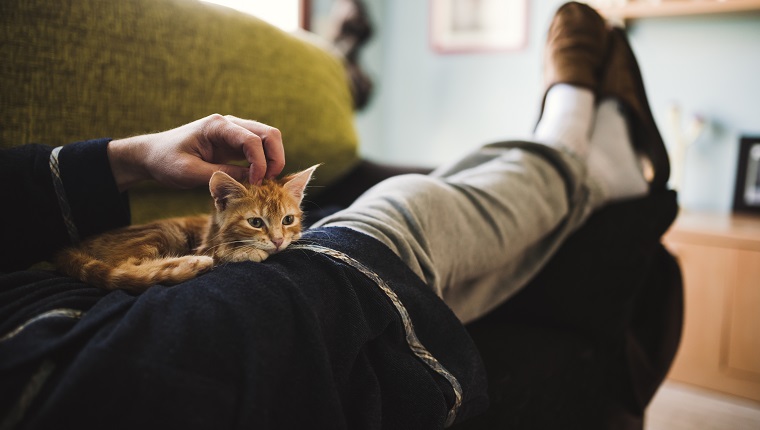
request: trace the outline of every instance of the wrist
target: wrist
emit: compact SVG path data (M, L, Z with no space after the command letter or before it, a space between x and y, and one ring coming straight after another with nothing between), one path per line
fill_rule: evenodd
M109 143L107 149L110 166L115 181L119 191L123 192L140 182L150 179L150 175L144 165L145 144L139 136L130 138L114 140Z

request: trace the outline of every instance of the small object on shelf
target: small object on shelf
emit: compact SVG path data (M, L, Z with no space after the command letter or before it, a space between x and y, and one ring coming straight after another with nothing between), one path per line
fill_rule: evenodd
M739 155L738 160L733 209L737 212L751 212L760 214L760 136L756 137L742 137L740 141Z
M675 103L670 106L669 113L669 125L672 142L669 148L672 169L671 174L671 180L670 184L673 189L681 191L684 183L686 158L689 148L698 140L705 128L706 122L702 116L698 115L694 115L690 117L687 129L683 131L681 109L679 105Z

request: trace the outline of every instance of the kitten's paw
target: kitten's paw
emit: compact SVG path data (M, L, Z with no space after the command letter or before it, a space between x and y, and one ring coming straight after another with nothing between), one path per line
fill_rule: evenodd
M204 273L210 270L214 266L214 261L212 257L206 256L188 256L184 263L198 273Z
M257 263L266 260L268 256L269 258L269 253L261 249L254 249L254 250L248 253L248 261L253 261Z
M241 249L233 251L228 257L226 261L233 262L241 262L245 261L260 262L265 260L269 255L266 251L259 249Z

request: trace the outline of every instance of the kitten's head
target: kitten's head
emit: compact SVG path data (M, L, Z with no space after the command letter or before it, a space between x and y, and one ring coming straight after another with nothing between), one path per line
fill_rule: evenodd
M217 171L212 175L209 186L216 210L211 231L210 245L216 247L215 255L226 261L225 255L248 248L262 250L269 254L281 251L293 241L299 239L301 235L303 213L300 207L307 186L317 165L303 171L289 175L279 180L264 180L261 185L251 185L245 186L221 171Z

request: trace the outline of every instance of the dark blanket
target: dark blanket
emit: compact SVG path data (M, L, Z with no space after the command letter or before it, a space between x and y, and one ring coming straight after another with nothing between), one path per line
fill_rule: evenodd
M679 343L683 313L682 281L678 264L661 243L661 237L674 220L678 210L675 192L663 191L643 198L611 204L595 213L586 224L571 236L538 275L515 296L485 317L469 325L468 329L483 357L488 372L490 407L487 412L457 427L462 430L506 428L540 430L561 429L642 429L645 410L669 370Z
M121 291L104 292L50 272L28 271L0 276L0 412L2 419L21 422L20 428L199 428L347 428L352 429L441 428L455 399L451 384L411 353L399 314L385 293L360 272L323 254L297 249L280 253L261 263L229 264L184 284L170 288L158 286L136 296ZM445 305L383 245L370 238L346 229L325 229L308 232L304 241L343 251L375 270L395 291L411 315L419 341L458 379L463 391L459 420L486 409L485 378L480 357L465 329ZM58 314L32 322L13 335L13 330L33 317L55 309L83 310L83 316Z

